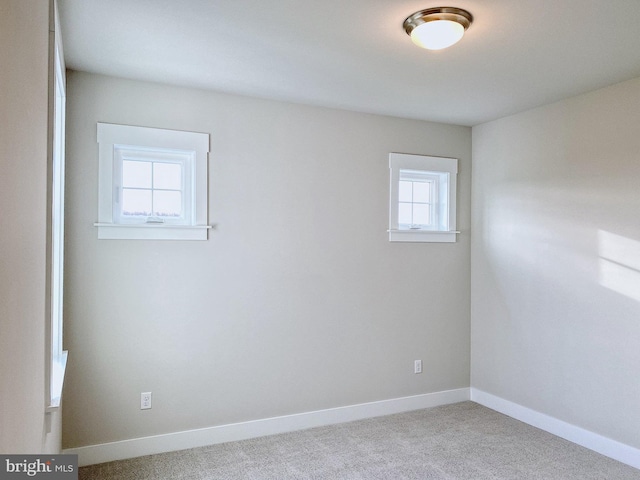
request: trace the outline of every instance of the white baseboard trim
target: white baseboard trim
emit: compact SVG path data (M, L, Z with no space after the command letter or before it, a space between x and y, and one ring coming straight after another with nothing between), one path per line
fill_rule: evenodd
M470 388L452 390L372 402L328 409L238 423L126 440L102 444L65 449L63 454L78 454L79 466L83 466L136 457L258 437L363 419L466 401L470 399Z
M472 387L470 391L472 401L565 439L640 470L640 449L635 448L544 414Z

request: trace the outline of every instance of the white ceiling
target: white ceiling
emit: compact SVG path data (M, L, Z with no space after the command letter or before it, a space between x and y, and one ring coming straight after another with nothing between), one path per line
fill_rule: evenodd
M321 106L464 125L474 125L631 78L640 76L640 0L460 0L443 2L427 0L59 0L66 65L77 70ZM404 18L418 10L436 6L454 6L470 10L475 20L460 43L437 53L416 48L402 29Z

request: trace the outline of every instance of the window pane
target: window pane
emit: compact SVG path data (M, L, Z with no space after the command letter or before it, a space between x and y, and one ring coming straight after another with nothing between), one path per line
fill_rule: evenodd
M123 187L138 188L151 188L151 168L152 164L150 162L132 161L126 160L122 162Z
M122 190L122 215L133 216L150 216L152 211L151 194L151 190L144 190L126 189L126 188Z
M411 225L412 221L411 209L412 205L411 203L400 203L399 206L398 219L398 223L400 224Z
M413 202L424 203L431 203L431 182L413 182Z
M154 191L153 193L154 215L164 217L179 217L182 213L182 194L178 191Z
M430 214L430 206L422 204L413 204L413 224L420 225L428 225L431 223Z
M153 189L161 189L182 190L182 165L177 163L161 163L157 162L153 164Z
M406 181L399 181L399 202L412 202L412 182Z

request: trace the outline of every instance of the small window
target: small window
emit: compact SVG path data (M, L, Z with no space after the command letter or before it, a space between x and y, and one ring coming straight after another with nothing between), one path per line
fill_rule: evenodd
M389 241L420 242L456 242L455 199L456 195L457 159L393 153L390 156L390 216Z
M99 123L98 130L100 176L98 236L102 239L179 239L206 240L208 227L206 223L207 215L207 158L209 139L207 134Z

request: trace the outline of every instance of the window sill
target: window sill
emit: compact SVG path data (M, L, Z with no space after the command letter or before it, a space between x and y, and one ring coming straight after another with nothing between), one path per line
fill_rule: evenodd
M415 230L402 230L393 229L389 230L389 242L403 242L426 243L452 243L456 242L456 234L461 233L458 231L437 231Z
M137 239L164 240L208 240L208 230L212 228L210 225L194 225L196 226L184 225L150 224L134 224L128 225L105 223L94 223L94 226L98 228L98 239L116 239L133 240Z
M48 413L54 412L60 408L61 402L62 392L68 357L68 351L62 351L62 355L60 357L54 364L52 368L52 374L50 390L50 394L49 405L45 408L45 412Z

